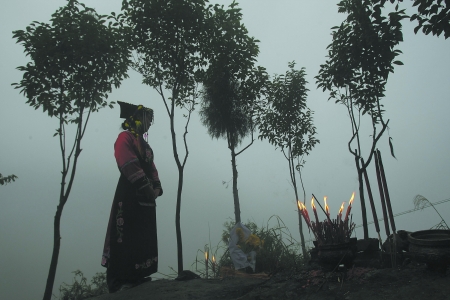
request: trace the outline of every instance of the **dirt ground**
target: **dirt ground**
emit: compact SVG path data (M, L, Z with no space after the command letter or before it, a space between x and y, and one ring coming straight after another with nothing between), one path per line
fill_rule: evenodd
M220 279L194 279L189 281L159 280L149 282L125 291L118 292L114 294L107 294L91 299L96 300L133 300L156 299L166 300L177 299L195 299L200 300L223 299L259 300L272 299L337 300L376 300L382 299L391 300L413 300L418 299L437 300L450 299L450 272L440 273L429 270L425 264L412 262L399 267L381 269L355 266L350 269L325 272L321 269L309 267L295 273L280 272L270 277L264 274L230 274Z

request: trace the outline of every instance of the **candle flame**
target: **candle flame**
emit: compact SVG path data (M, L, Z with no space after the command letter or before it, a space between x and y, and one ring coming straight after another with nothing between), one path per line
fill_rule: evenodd
M315 211L316 208L314 202L314 197L312 197L311 202L311 206Z
M303 211L304 210L306 210L306 208L302 202L298 200L297 202L298 206L299 209Z
M324 200L326 213L329 213L329 207L327 203L327 196L324 196Z
M343 202L340 208L338 213L340 214L338 215L342 214L343 210L344 210L344 206L345 202Z
M214 264L215 262L215 256L213 254L212 261Z
M205 251L205 260L208 260L208 251Z
M355 196L355 192L353 192L351 198L349 202L349 206L351 206L353 202Z

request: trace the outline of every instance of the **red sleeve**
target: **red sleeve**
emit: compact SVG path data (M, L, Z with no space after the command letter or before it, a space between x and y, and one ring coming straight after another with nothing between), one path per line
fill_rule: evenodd
M152 163L152 180L155 181L160 181L159 177L158 172L154 163L153 161Z
M114 145L115 152L114 153L119 169L130 182L132 183L146 175L140 165L139 159L136 155L136 139L129 131L125 131L120 133Z
M156 181L160 181L157 169L153 160L154 158L153 150L152 149L148 143L146 145L146 155L151 161L151 175L150 173L151 178L150 179L155 182Z

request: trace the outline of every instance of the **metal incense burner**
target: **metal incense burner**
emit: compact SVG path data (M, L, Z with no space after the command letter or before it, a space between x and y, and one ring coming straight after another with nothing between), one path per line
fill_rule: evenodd
M445 272L450 262L450 230L435 229L433 230L429 230L417 231L409 234L408 238L409 244L409 252L414 260L425 263L433 270Z

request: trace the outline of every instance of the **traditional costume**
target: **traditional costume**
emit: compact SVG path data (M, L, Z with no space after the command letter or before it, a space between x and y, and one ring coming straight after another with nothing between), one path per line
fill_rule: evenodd
M146 116L153 119L153 111L142 106L119 102L121 109L121 118L127 118L123 125L124 131L120 133L114 145L116 161L120 172L120 176L113 202L105 240L101 265L107 268L107 281L110 292L115 292L125 285L129 287L138 284L146 277L157 272L158 256L155 197L149 197L144 191L160 190L159 197L163 193L157 170L153 160L153 150L143 138L142 133L136 133L140 124L138 120L135 121L136 115L144 111Z

